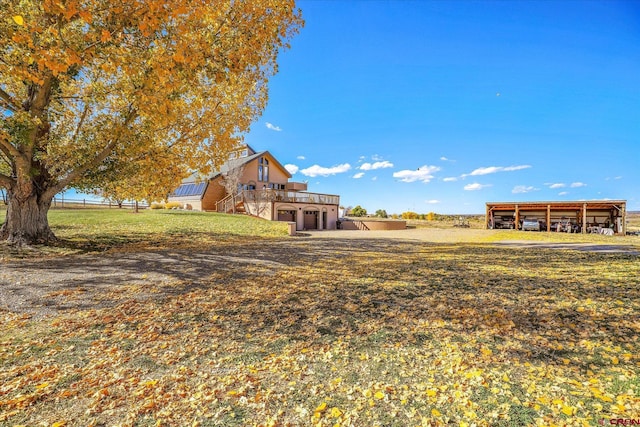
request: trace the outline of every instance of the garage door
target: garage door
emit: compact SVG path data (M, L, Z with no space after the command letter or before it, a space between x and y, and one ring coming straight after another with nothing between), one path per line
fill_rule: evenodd
M304 229L309 230L317 229L318 217L318 212L316 211L304 211Z
M296 222L295 221L295 211L293 210L279 210L278 213L278 221Z

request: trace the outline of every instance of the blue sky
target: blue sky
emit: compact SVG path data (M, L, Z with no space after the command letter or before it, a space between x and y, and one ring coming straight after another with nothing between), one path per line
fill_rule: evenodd
M409 210L424 213L432 211L445 214L483 213L486 201L627 199L629 210L640 210L640 2L592 1L500 1L496 2L446 1L307 1L298 1L307 25L279 58L279 72L270 82L270 102L260 120L254 124L244 140L257 150L268 150L292 171L294 181L309 181L309 191L341 195L341 204L398 213Z

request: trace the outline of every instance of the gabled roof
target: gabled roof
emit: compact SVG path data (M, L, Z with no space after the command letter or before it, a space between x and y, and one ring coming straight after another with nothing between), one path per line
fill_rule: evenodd
M189 177L184 179L181 184L171 195L171 197L202 196L206 190L206 183L211 180L231 170L245 165L256 159L268 154L275 164L284 172L288 179L293 176L288 171L269 151L255 152L252 148L247 145L250 155L245 157L240 157L229 160L222 165L219 170L213 172L208 177L204 178L198 174L193 174Z
M278 167L284 171L287 178L291 178L292 176L284 166L278 162L278 160L268 151L263 151L261 152L255 153L246 157L231 159L221 166L220 170L213 173L209 179L215 178L218 175L226 173L230 170L243 166L258 158L269 155L273 161Z

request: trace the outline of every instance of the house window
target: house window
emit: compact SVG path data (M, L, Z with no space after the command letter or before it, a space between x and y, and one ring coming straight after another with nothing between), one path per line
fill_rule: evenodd
M285 185L284 184L270 183L268 186L268 188L278 190L283 190L285 189Z
M247 157L248 155L248 151L249 150L245 149L243 150L242 151L240 157Z
M267 159L263 157L261 157L260 159L259 157L258 174L258 181L267 182L269 181L269 163Z

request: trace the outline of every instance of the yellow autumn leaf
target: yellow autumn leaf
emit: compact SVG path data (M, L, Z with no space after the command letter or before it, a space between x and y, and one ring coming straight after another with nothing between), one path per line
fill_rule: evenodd
M561 412L565 414L565 415L572 416L575 412L575 408L570 406L563 405Z
M62 427L66 426L66 421L59 421L52 424L51 427Z
M440 417L441 416L441 412L438 410L434 408L431 411L432 416L436 417Z
M20 15L17 15L13 16L13 21L17 24L21 26L25 25L24 24L24 20L22 16Z
M485 356L491 356L493 353L491 349L485 348L484 347L481 349L481 353Z
M335 407L332 407L330 411L331 416L336 418L340 417L343 413L339 408Z
M320 413L326 410L327 406L327 404L326 402L322 402L315 410L314 412Z
M379 391L374 394L374 397L379 400L384 398L384 396L385 396L383 392Z

